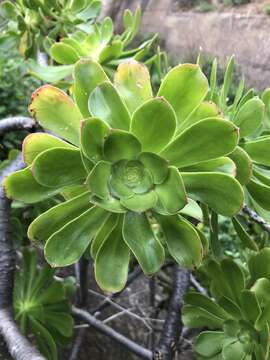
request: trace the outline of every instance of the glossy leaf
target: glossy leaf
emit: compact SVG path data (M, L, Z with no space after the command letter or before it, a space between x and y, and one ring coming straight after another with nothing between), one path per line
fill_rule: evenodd
M246 356L246 352L244 348L244 344L239 341L232 341L232 343L228 344L226 344L223 348L222 352L222 356L224 360L228 360L235 359L244 360Z
M178 130L177 133L179 133L183 131L187 128L204 119L209 118L217 118L220 112L216 104L210 101L204 101L190 114L186 120L179 124Z
M74 64L78 59L79 61L80 56L75 49L71 46L62 42L58 42L53 45L50 50L50 54L53 59L54 60L58 63L65 65L67 65Z
M251 141L246 142L243 146L244 150L248 153L252 160L260 164L270 166L270 159L268 155L268 151L270 144L270 136L264 136Z
M234 124L240 128L240 137L250 136L261 124L263 120L264 114L264 109L265 107L263 102L258 98L254 97L246 102L239 110L233 120Z
M122 221L120 218L118 225L112 232L102 245L97 254L95 264L95 274L96 280L99 286L105 291L113 293L121 291L124 287L127 281L129 261L130 260L129 249L122 237Z
M35 134L30 134L24 139L22 147L23 159L27 165L31 165L35 158L44 151L53 148L59 147L64 148L75 149L75 147L64 141L52 135L44 133L33 133Z
M187 198L185 189L183 181L181 176L177 168L171 166L169 169L168 175L162 184L156 185L155 190L158 197L158 202L155 209L158 213L167 215L168 214L174 214L180 211L187 203Z
M104 146L104 154L107 160L112 162L116 162L120 160L126 159L127 160L131 160L138 156L141 151L141 145L137 138L133 135L125 131L121 130L111 130L111 132L105 141Z
M83 254L98 230L106 220L109 214L107 211L97 207L92 207L73 220L69 222L51 236L46 243L45 248L45 255L46 259L51 266L54 267L68 266L78 261Z
M179 167L189 166L204 161L214 159L232 152L238 143L238 132L236 127L228 121L215 118L211 118L200 121L179 135L162 151L160 155L169 161L173 165ZM192 139L196 139L196 141L192 141Z
M203 222L203 214L201 209L197 202L189 198L188 197L188 202L183 209L180 210L180 213L184 215L186 215L192 217L200 222Z
M153 190L143 194L135 194L131 197L127 198L122 198L120 201L121 205L130 210L136 212L142 212L150 209L155 206L155 205L157 201L157 196L156 194Z
M31 171L30 167L18 171L10 175L4 179L4 187L7 197L11 199L15 199L24 203L29 204L35 203L44 200L53 196L60 192L62 188L51 188L45 187L39 184L35 179Z
M247 189L252 198L256 201L256 203L264 209L268 211L270 211L270 186L267 186L260 182L252 179L247 185Z
M96 162L103 159L103 147L105 139L108 135L110 131L110 129L107 124L100 120L96 118L89 118L81 122L81 147L84 154L90 161Z
M227 216L232 216L238 213L242 207L244 198L242 189L239 183L229 175L220 173L206 173L181 173L188 196L189 196L195 200L201 201L209 205L213 210L222 215Z
M109 162L103 161L99 161L95 166L89 175L86 181L87 184L92 193L102 199L105 199L109 197L109 190L108 186L111 173L111 165Z
M132 117L131 130L141 142L143 151L157 153L161 151L170 141L174 134L176 126L176 116L173 109L170 105L165 99L161 98L155 98L146 102L140 107L136 110Z
M236 166L236 178L242 185L246 185L249 181L251 177L252 173L252 162L248 154L241 147L237 146L235 150L231 153L230 152L229 157L232 159Z
M108 82L103 82L94 89L91 94L89 98L89 110L92 115L99 118L105 122L113 128L124 130L129 130L130 124L131 119L128 111L126 105L122 101L118 93L112 84Z
M98 251L104 242L110 235L117 225L119 220L119 215L112 212L103 225L99 230L93 240L91 244L91 256L95 259L98 252Z
M60 148L53 148L48 150L47 150L37 156L32 166L32 171L35 178L40 184L45 186L52 187L63 187L73 185L79 185L83 183L86 177L86 172L84 167L81 161L81 156L80 151L76 149Z
M236 175L236 167L234 163L230 158L226 157L219 157L219 158L207 161L202 162L191 166L189 167L182 168L182 171L194 172L198 171L199 172L219 172L227 174L234 176Z
M205 97L208 91L208 81L198 65L190 64L183 64L177 66L168 72L161 84L160 88L158 92L158 96L164 96L167 101L171 104L175 111L178 119L179 125L198 107Z
M238 217L233 217L232 220L233 224L239 238L244 246L245 247L255 251L258 251L258 246L255 241L251 238L244 228L241 223L237 218Z
M28 235L29 239L41 245L44 245L51 235L62 228L66 224L79 216L84 212L91 207L90 200L89 202L90 193L88 192L83 193L83 194L73 198L72 199L59 204L51 208L37 217L30 225L28 229Z
M200 355L207 358L211 358L216 355L220 353L222 350L222 344L224 340L225 337L224 332L216 331L205 331L201 333L200 333L197 339L196 340L195 347L195 351Z
M49 130L76 145L79 145L79 133L80 121L82 117L78 108L69 96L61 90L50 85L44 85L38 89L33 93L29 109L31 114L45 129Z
M241 293L241 298L242 312L244 315L245 319L254 323L260 315L261 313L261 309L256 296L254 292L250 291L251 290L244 289Z
M266 278L270 281L270 248L264 248L258 253L251 256L248 262L248 266L250 273L252 282L253 281L255 281L260 278Z
M266 278L259 278L254 284L251 289L251 290L256 296L261 307L265 307L268 302L269 302L270 284L270 280Z
M141 64L134 60L130 60L120 64L115 74L114 78L114 82L116 87L122 98L125 102L131 114L140 106L146 101L152 97L152 91L149 72L145 65Z
M90 59L82 59L76 63L74 71L74 94L76 102L84 118L85 117L89 117L90 115L88 108L88 100L91 93L99 84L105 81L110 81L100 65L94 61Z
M140 154L138 158L149 171L151 174L153 178L153 182L156 184L160 184L164 181L168 174L168 163L167 161L156 154L148 152L144 152Z
M126 211L125 207L122 204L121 206L120 200L113 197L112 196L105 200L102 199L97 197L98 196L91 196L90 201L94 204L95 204L104 209L110 212L119 213L125 213Z
M129 212L124 216L123 233L123 237L126 243L131 250L138 261L143 270L146 275L151 275L158 271L163 264L165 259L165 255L163 247L159 241L156 237L150 224L145 214L146 213L139 213Z
M72 74L74 67L74 65L61 65L57 66L53 65L42 66L33 61L29 61L30 67L30 73L41 80L45 82L52 83L56 83L64 79Z
M197 328L206 327L214 329L219 328L223 325L224 321L224 320L217 317L209 312L208 311L196 306L189 305L185 305L183 308L182 313L182 320L185 325L190 328Z
M190 268L196 267L200 265L202 258L202 247L201 243L200 238L195 230L190 223L179 216L176 215L172 216L158 216L158 219L161 225L162 231L164 234L166 244L167 244L170 255L174 258L176 262L182 266Z

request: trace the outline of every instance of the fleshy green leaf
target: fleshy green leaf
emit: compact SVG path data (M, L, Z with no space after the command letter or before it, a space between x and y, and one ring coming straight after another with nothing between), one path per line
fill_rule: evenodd
M230 158L226 157L221 157L212 160L206 161L193 165L189 167L182 168L182 171L187 172L185 171L192 172L219 172L227 174L234 176L236 175L236 167L234 163Z
M240 222L237 218L238 217L233 217L232 220L233 224L239 238L244 246L252 250L257 251L258 251L258 246L255 241L251 238L244 228Z
M113 293L121 291L124 287L127 281L129 261L130 260L129 249L122 237L122 220L120 218L117 226L103 243L97 254L95 264L95 272L96 280L99 286L105 291Z
M188 202L182 210L181 208L180 212L181 214L186 215L192 217L200 222L203 222L203 214L201 209L199 205L193 200L189 198L188 197Z
M82 59L76 63L74 71L74 94L76 102L84 118L85 117L89 117L90 115L88 108L88 100L91 93L99 84L105 81L110 81L100 65L94 61L90 59Z
M185 121L179 124L178 133L182 132L187 128L193 125L201 120L208 118L214 118L218 117L220 111L219 110L216 104L210 101L204 101L191 113Z
M51 236L46 243L45 248L45 255L46 259L52 267L68 266L78 261L83 254L97 232L106 220L109 214L108 212L100 208L94 206L76 218L69 222Z
M31 102L29 108L31 114L45 129L49 130L76 145L79 145L79 135L80 121L82 116L76 105L68 95L61 90L50 85L44 85L38 89L33 93Z
M241 268L232 260L228 258L227 259L223 259L221 263L221 269L223 276L224 280L229 284L231 293L231 299L235 301L237 304L241 304L241 292L245 287L245 280L243 272Z
M196 340L195 347L195 351L200 355L209 359L218 354L222 351L222 344L224 340L225 337L224 332L216 331L205 331L201 333L200 333L197 339Z
M192 64L183 64L177 66L168 72L161 84L158 94L158 96L164 96L167 101L171 104L175 111L178 119L179 125L198 107L205 97L208 91L208 81L198 65Z
M73 65L61 65L57 66L53 65L53 66L48 65L46 66L42 66L33 61L29 61L30 67L30 73L41 80L45 82L52 83L56 83L62 80L68 76L72 74L74 67Z
M120 64L115 74L114 81L116 87L122 98L125 102L131 114L140 106L146 101L152 97L152 91L149 72L145 65L138 62L134 60L130 60Z
M219 328L223 325L224 321L224 320L217 317L206 310L203 309L196 306L189 305L185 305L183 308L182 313L182 320L185 325L190 328L198 328L205 327L212 328L214 329Z
M244 348L244 344L239 341L232 341L232 343L227 344L223 347L222 354L222 358L225 360L229 360L234 359L241 360L245 359L246 355L245 349Z
M238 145L235 150L231 153L230 152L229 157L232 159L236 166L236 178L242 185L246 185L249 181L251 177L252 173L252 162L250 158L246 152L241 148Z
M193 292L190 292L185 295L184 299L185 303L190 304L188 305L196 306L205 310L211 313L211 314L224 321L230 319L230 315L219 305L211 299L206 296L202 294Z
M131 197L127 198L122 198L120 201L121 205L130 210L136 212L142 212L150 209L155 206L155 205L157 201L157 196L155 192L153 191L149 191L149 192L142 194L135 194Z
M158 202L155 209L158 213L166 215L170 214L174 214L180 211L187 203L187 198L182 178L177 168L170 166L167 177L162 184L156 185L155 190L158 197Z
M176 215L172 216L158 216L158 219L161 225L164 235L166 244L167 244L170 255L174 258L176 262L182 266L190 268L196 267L201 264L202 256L202 247L200 239L196 231L189 222L182 218Z
M61 191L61 188L51 188L45 187L39 184L35 179L31 171L30 167L18 171L10 175L4 179L4 186L7 197L13 199L29 204L35 203L46 199L55 195Z
M126 211L126 209L121 205L120 200L117 199L113 197L112 196L105 200L101 199L96 196L91 196L90 201L94 204L95 204L104 209L111 212L120 213L125 213Z
M254 180L250 180L250 181L247 185L247 189L252 198L256 201L256 203L264 209L270 211L270 186L265 185L262 183L258 181Z
M95 166L89 175L86 181L86 182L90 189L92 193L100 198L104 199L108 198L110 194L109 191L108 185L111 173L111 163L104 161L99 161Z
M84 212L91 207L90 200L89 202L90 192L86 192L81 195L59 204L51 208L37 217L30 225L28 229L28 235L29 239L39 244L44 245L51 235L62 228L66 224L79 216Z
M86 177L86 172L81 160L81 155L79 149L57 148L53 148L48 150L47 150L37 156L32 166L32 171L35 178L40 184L45 186L52 187L62 187L74 185L79 185L83 183Z
M257 280L256 281L252 287L251 286L251 291L255 293L256 297L258 300L259 304L263 307L265 307L269 300L270 286L270 280L266 278L261 278Z
M252 321L254 323L261 313L260 305L259 304L256 296L254 292L250 291L251 290L244 289L241 293L241 307L242 313L248 321Z
M131 250L138 261L143 270L146 275L151 275L158 271L163 264L165 259L165 255L163 247L159 241L156 237L146 216L145 213L139 213L129 212L124 216L123 233L123 237L126 243Z
M50 54L53 59L54 60L58 63L65 65L75 64L77 60L78 61L80 57L76 50L71 46L67 44L60 42L53 44L50 50Z
M216 212L225 216L232 216L238 213L242 207L244 198L243 191L239 183L229 175L220 173L181 173L188 196L189 196L195 200L201 201L207 204Z
M99 118L105 122L113 128L124 130L129 130L130 124L131 119L127 108L120 97L118 93L114 87L110 82L103 82L94 89L91 94L89 98L89 110L92 115Z
M147 152L144 152L140 154L138 158L149 171L152 175L154 184L160 184L164 181L168 174L168 163L167 161L156 154Z
M115 228L117 226L119 219L119 215L115 213L112 213L107 219L103 225L99 230L96 235L91 244L91 255L95 260L98 251L102 245L104 241L105 241Z
M248 141L242 145L244 149L252 159L254 161L260 164L267 165L265 166L270 166L270 158L268 154L268 152L270 145L270 136L265 136L255 139L257 140Z
M103 147L105 139L108 135L110 131L108 125L101 120L96 118L89 118L81 122L81 144L82 150L86 157L92 161L97 162L103 158Z
M248 262L249 272L250 270L251 279L253 282L260 278L266 278L270 281L270 248L264 248L258 253L251 256Z
M30 134L24 139L22 147L23 159L27 165L31 165L35 158L44 151L53 148L59 147L64 148L75 149L75 147L64 141L56 137L49 134L43 133L33 133L35 134Z
M217 118L209 118L211 119L206 119L199 122L187 129L179 135L162 151L160 155L169 161L173 165L179 167L189 166L204 161L214 159L232 152L238 143L238 130L231 122Z
M244 103L237 113L233 120L234 124L240 128L240 138L251 135L261 124L263 120L264 114L264 109L265 107L263 102L258 98L256 97L251 99Z
M121 130L111 130L111 132L105 141L104 146L104 154L107 160L112 162L116 162L124 159L131 160L138 156L141 151L141 145L137 138L133 135L125 131Z
M173 136L175 131L176 125L176 116L173 109L170 105L165 99L161 98L155 98L146 102L140 107L136 110L132 117L131 130L141 142L143 151L150 152L158 153L169 143Z

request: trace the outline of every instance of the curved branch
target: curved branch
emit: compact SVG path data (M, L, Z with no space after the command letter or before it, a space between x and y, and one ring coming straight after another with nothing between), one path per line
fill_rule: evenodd
M190 271L182 268L178 265L174 265L174 277L173 292L171 296L168 311L159 345L155 352L154 359L159 360L169 360L173 359L176 347L178 341L182 330L181 313L182 302L184 294L186 293L189 287L190 281Z
M12 297L13 293L13 282L15 266L15 253L12 247L11 240L10 213L10 202L6 197L2 185L4 177L15 171L24 167L21 155L19 155L13 162L2 171L0 178L0 256L1 260L0 265L0 332L4 339L11 355L17 360L46 360L39 353L20 332L13 319L12 312L12 307L13 301Z
M153 356L152 352L150 350L146 349L128 338L119 333L110 327L106 325L101 321L97 319L86 311L72 306L72 314L83 320L99 332L109 337L127 349L141 358L144 359L152 360Z
M16 117L11 117L5 118L0 121L0 135L3 135L8 132L13 131L26 130L30 130L36 127L36 123L32 118L21 116L14 116Z
M249 207L245 205L242 210L247 216L248 214L249 219L254 222L261 226L263 230L270 234L270 224L269 224L261 217L254 211L249 208Z

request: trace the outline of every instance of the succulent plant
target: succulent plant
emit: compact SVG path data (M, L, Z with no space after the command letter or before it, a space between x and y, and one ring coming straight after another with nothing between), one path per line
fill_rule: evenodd
M43 86L34 93L29 107L30 112L40 125L54 134L42 133L31 134L24 140L23 151L26 168L11 175L4 181L7 196L27 203L37 202L61 192L67 201L48 210L33 221L29 228L29 238L44 247L46 260L53 266L65 266L77 262L91 244L91 253L95 261L96 279L101 288L113 292L119 291L124 287L127 277L131 251L147 276L159 270L165 259L165 251L183 266L194 267L200 264L205 243L202 234L188 221L180 213L200 218L200 208L196 201L207 204L214 212L233 217L241 209L243 202L243 191L238 181L234 179L235 165L226 155L233 152L238 143L238 129L230 122L221 118L214 107L210 107L208 112L198 111L208 92L208 82L198 65L186 64L176 66L165 77L156 96L153 95L149 73L145 66L135 61L125 62L119 66L112 84L100 65L89 59L80 61L75 65L72 95L75 101L61 90L50 85Z
M270 251L268 247L257 253L252 253L248 261L248 266L246 270L231 259L223 259L220 264L216 260L209 259L203 267L205 271L211 280L211 298L196 292L190 292L185 297L185 304L183 310L183 320L186 325L191 328L203 327L209 329L200 333L195 344L195 350L199 359L218 359L222 360L243 359L252 359L261 360L269 358L269 326L270 322L269 311L270 307L269 296L270 282L269 271Z
M246 190L246 202L252 205L260 215L269 220L268 212L270 209L270 163L268 153L270 141L268 114L269 112L269 89L266 89L262 95L262 101L258 96L254 96L254 91L251 89L244 93L244 82L241 80L233 103L228 104L227 96L233 75L234 63L234 58L230 58L225 75L224 82L220 89L216 85L215 77L216 67L216 62L213 62L210 98L218 104L225 117L234 123L240 130L240 138L239 145L230 156L237 166L237 172L236 177Z
M130 44L138 32L141 19L141 11L139 7L134 14L129 10L125 10L123 17L123 24L124 30L121 35L114 34L114 27L112 19L107 17L101 21L97 21L90 25L81 24L79 28L65 36L55 40L51 39L47 51L51 58L57 65L44 66L38 65L35 61L29 62L31 73L45 82L55 83L65 78L73 73L75 63L80 59L85 58L89 58L100 63L107 74L112 77L117 66L124 61L133 59L144 62L150 67L154 64L157 69L160 61L163 67L166 67L166 56L164 52L158 51L154 54L152 50L158 35L154 35L150 38L134 48L128 48Z
M24 335L33 336L41 352L50 360L57 360L57 348L56 344L64 345L68 343L73 333L73 319L70 313L70 306L68 298L75 290L75 286L72 278L66 278L60 281L54 279L54 270L48 265L39 268L37 262L37 255L34 249L24 248L23 253L23 260L15 275L14 298L13 296L14 304L15 319Z
M97 17L101 9L101 1L97 0L52 0L48 1L42 0L21 0L14 2L8 0L1 2L0 11L0 16L4 22L4 30L1 35L0 40L0 46L2 49L14 46L19 42L20 52L26 57L36 58L38 51L46 49L54 40L60 36L65 36L71 31L82 24L88 23Z

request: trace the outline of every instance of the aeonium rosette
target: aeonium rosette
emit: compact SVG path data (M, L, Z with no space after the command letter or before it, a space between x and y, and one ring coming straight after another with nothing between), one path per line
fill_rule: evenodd
M78 62L75 67L72 93L74 100L58 88L47 85L40 88L33 94L30 111L40 125L59 137L45 133L30 134L24 141L23 151L26 168L11 175L5 181L6 192L9 197L28 203L37 202L61 192L66 201L48 210L33 221L29 228L29 238L44 246L45 257L52 266L64 266L76 263L90 246L92 256L95 260L96 279L101 288L111 292L120 291L126 283L131 251L146 274L150 275L159 270L165 259L165 253L171 256L182 266L193 267L200 264L203 252L204 238L197 228L181 215L185 214L201 219L201 210L196 201L207 204L214 211L226 216L232 216L240 210L243 200L243 190L235 178L235 166L232 160L225 156L234 150L238 142L238 129L231 123L221 118L215 105L204 101L208 88L208 81L197 65L185 64L173 68L164 78L157 95L153 96L149 73L145 66L134 61L125 62L119 66L112 84L99 64L87 59Z

